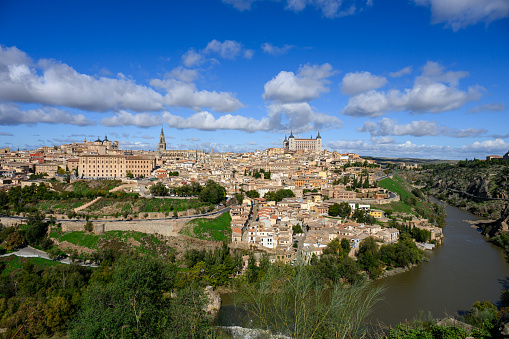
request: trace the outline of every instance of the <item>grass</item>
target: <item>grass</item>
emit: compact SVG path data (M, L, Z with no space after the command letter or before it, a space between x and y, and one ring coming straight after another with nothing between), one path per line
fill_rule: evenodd
M230 233L231 218L230 214L227 212L214 219L208 219L204 218L196 219L189 221L186 226L181 232L183 234L196 237L203 240L212 240L221 241L225 239L229 239Z
M62 234L58 229L55 229L50 232L50 237L54 238L61 242L66 241L75 245L92 249L98 249L105 244L116 244L121 247L124 248L131 246L138 251L144 254L151 255L155 255L159 253L167 253L172 251L172 249L154 235L140 232L130 231L108 231L103 234L97 235L83 231L79 231ZM138 243L133 244L133 240Z
M378 183L379 186L388 190L396 193L400 196L402 200L407 198L413 196L406 188L403 180L397 176L396 175L392 178L387 178L380 181Z
M62 242L62 241L66 241L73 244L93 249L97 248L97 244L102 235L96 235L83 231L78 231L74 232L66 233L57 239Z
M197 199L188 200L180 199L166 199L139 199L139 203L141 207L141 211L146 212L170 212L175 210L180 211L187 210L193 208L199 208L205 205Z
M26 262L32 262L36 267L41 268L51 266L63 265L61 263L54 261L41 258L21 258L14 255L10 255L12 256L4 257L0 258L0 262L6 263L6 265L1 274L5 276L14 271L22 268Z

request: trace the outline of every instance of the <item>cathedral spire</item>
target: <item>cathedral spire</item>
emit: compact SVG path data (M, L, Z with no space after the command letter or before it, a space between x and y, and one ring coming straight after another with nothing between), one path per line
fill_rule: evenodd
M161 151L165 151L166 149L166 145L164 133L163 128L162 126L161 130L159 142L158 146L158 150Z

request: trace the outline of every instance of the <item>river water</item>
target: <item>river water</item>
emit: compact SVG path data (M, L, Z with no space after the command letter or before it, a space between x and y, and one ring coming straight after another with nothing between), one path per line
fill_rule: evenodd
M370 320L371 324L394 325L417 317L423 312L427 315L429 311L436 318L461 314L469 310L474 302L480 300L487 300L493 303L498 303L501 292L509 287L509 264L506 260L503 250L493 245L465 220L480 220L480 218L470 213L451 206L446 205L447 216L444 231L444 244L435 250L425 252L430 260L406 272L376 281L375 284L382 284L386 286L386 290L383 301L378 304ZM238 310L234 310L231 298L227 295L222 295L223 301L220 323L227 325L242 325L240 319L244 316L236 317Z
M480 220L480 218L470 213L451 206L446 205L446 226L444 230L444 244L433 251L426 251L430 262L425 262L414 268L404 273L379 280L375 284L384 284L387 289L384 295L385 300L379 304L373 315L373 320L377 320L386 325L393 325L416 317L422 311L437 318L443 317L447 315L452 316L468 311L475 301L484 300L497 303L503 290L509 288L509 264L506 260L503 250L486 241L479 231L463 220Z

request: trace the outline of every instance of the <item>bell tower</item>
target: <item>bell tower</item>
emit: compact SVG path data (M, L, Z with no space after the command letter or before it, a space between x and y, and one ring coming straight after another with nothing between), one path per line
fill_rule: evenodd
M166 145L164 133L163 128L161 128L161 132L159 140L158 149L160 151L165 151L166 149Z

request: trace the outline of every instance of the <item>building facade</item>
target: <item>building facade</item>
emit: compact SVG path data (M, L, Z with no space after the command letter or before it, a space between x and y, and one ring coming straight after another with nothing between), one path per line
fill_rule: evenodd
M322 149L322 142L321 137L319 131L318 133L316 138L315 138L305 139L296 138L293 136L293 132L291 132L290 136L284 140L283 145L284 150L290 152L320 152Z
M154 169L156 164L154 157L147 156L127 155L81 155L79 159L78 171L79 177L88 178L102 178L106 179L117 178L124 178L129 171L135 177L148 177Z

